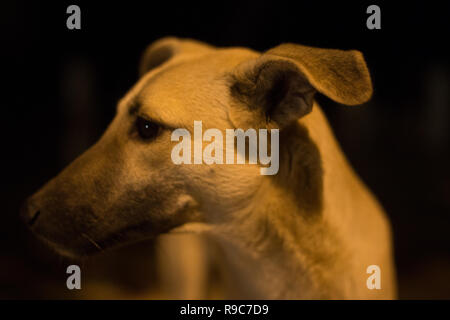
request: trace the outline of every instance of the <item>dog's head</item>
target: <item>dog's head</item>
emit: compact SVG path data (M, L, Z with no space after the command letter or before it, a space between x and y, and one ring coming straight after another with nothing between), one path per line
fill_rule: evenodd
M65 254L78 255L93 252L99 249L155 236L187 223L198 221L210 225L224 223L242 209L250 207L264 181L270 177L260 175L259 164L251 165L177 165L170 159L175 143L171 138L172 131L181 127L191 132L195 121L202 121L203 129L215 128L221 131L238 128L270 129L277 128L282 132L311 111L314 92L319 92L342 104L352 105L362 103L369 99L372 92L370 78L363 58L360 52L312 48L293 44L281 45L262 54L243 48L220 49L196 41L171 38L164 38L151 45L144 53L140 67L140 79L118 104L116 116L99 141L28 199L23 211L23 217L35 233Z

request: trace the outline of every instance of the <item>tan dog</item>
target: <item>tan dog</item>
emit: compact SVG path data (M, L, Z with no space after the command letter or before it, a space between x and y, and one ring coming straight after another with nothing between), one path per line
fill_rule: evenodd
M63 254L75 256L88 254L110 247L156 236L169 232L197 232L218 244L223 252L220 264L227 274L225 298L388 298L394 298L396 290L389 222L379 204L351 168L340 149L320 108L313 100L314 93L319 92L342 104L353 105L365 103L372 95L371 80L361 52L313 48L292 44L283 44L262 54L245 48L217 48L192 40L164 38L151 45L145 53L140 67L141 78L119 103L116 117L99 141L29 199L24 216L33 231ZM272 176L260 175L259 165L175 165L171 159L171 132L178 127L192 131L195 120L202 120L204 128L280 129L279 172ZM366 268L377 264L381 270L381 289L368 289Z

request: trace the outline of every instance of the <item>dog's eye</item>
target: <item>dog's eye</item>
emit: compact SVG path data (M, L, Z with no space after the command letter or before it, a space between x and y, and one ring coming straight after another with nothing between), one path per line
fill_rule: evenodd
M138 117L136 123L137 130L140 137L145 140L149 140L156 137L158 134L160 130L160 126L157 124L141 117Z

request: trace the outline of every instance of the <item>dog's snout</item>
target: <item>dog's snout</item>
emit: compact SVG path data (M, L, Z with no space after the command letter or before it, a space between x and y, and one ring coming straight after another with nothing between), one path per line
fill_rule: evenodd
M40 213L40 210L33 205L28 199L22 206L21 211L21 217L25 224L26 223L29 227L33 226L39 217Z

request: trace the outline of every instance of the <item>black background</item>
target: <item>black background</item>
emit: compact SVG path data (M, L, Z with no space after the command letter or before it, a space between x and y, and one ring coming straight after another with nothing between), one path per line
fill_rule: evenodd
M450 71L448 40L450 36L450 5L442 1L390 1L334 2L312 1L271 2L255 1L211 1L206 3L161 1L37 2L3 1L0 9L2 89L1 110L2 206L0 224L0 297L11 298L50 296L32 283L51 278L55 269L45 266L33 249L27 232L18 219L18 211L22 201L99 138L114 114L117 101L136 82L139 57L145 47L158 38L169 35L194 38L219 46L244 46L263 51L284 42L293 42L312 46L361 50L365 55L374 84L374 98L362 107L339 106L323 97L319 99L344 150L353 166L382 202L393 224L400 298L450 298L450 171L449 167ZM81 7L82 30L67 30L66 25L66 7L74 3ZM366 9L371 3L381 6L382 30L366 29Z

